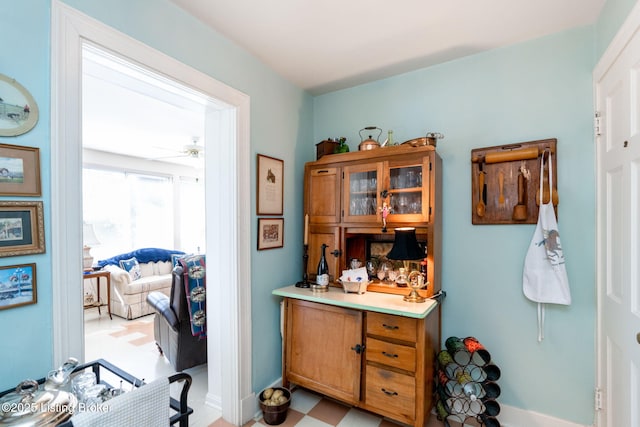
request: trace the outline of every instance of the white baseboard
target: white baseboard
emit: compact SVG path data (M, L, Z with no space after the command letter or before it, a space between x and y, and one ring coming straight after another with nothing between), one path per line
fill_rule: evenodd
M501 404L501 410L499 416L497 417L502 427L593 427L593 424L587 425L579 424L532 411L522 409Z
M500 413L497 418L500 423L501 427L593 427L593 424L580 424L543 414L506 405L500 404ZM257 420L262 417L262 412L257 401L254 393L252 400L242 407L254 414L252 419ZM282 379L280 378L268 386L270 387L278 387L282 386ZM432 417L436 417L435 410L432 413ZM475 427L466 424L462 427Z
M256 394L252 392L249 396L245 397L241 402L241 412L242 425L246 424L251 419L257 420L256 415L257 417L256 409L261 417L261 412L258 404Z
M222 412L222 404L220 396L209 392L209 393L206 394L205 399L205 404L214 408L218 409Z

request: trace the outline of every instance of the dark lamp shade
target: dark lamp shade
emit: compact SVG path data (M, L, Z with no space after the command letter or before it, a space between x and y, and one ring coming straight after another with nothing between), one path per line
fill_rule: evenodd
M409 227L395 228L395 238L393 247L387 255L387 258L394 260L419 260L425 257L424 249L420 247L416 237L415 228Z

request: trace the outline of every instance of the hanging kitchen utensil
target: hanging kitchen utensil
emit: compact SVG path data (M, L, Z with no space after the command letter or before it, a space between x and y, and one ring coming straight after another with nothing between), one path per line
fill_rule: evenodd
M544 162L544 170L539 171L543 177L542 191L543 191L542 199L542 203L545 204L549 203L550 192L548 174L549 162ZM557 206L559 201L558 194L556 188L553 188L551 191L552 202L553 206ZM540 206L540 188L537 188L536 195L535 199L536 205ZM543 159L546 156L550 156L551 152L546 149L542 155Z
M517 221L523 221L527 219L528 213L527 215L526 194L526 180L522 171L520 171L518 175L517 183L518 189L518 202L516 206L514 206L512 218Z
M379 138L382 133L382 129L375 126L371 126L361 129L359 132L361 138L361 142L359 145L359 151L371 150L380 147ZM364 139L362 132L365 131L374 131L376 130L379 132L375 140L370 133L367 139Z
M504 191L504 173L501 169L498 174L499 192L499 197L498 201L500 206L504 206L505 202Z
M479 199L476 205L476 213L479 217L483 217L485 213L485 208L486 206L483 199L484 190L485 172L480 171L478 177L478 197Z

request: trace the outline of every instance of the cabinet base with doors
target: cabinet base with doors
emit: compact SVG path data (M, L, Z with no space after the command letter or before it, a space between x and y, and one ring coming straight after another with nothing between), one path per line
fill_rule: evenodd
M327 293L315 294L308 290L291 286L275 290L274 295L284 296L284 329L283 384L286 388L293 384L318 392L346 403L412 426L421 427L428 421L433 404L435 360L440 343L440 304L433 299L421 304L406 303L397 295L371 292L363 295L345 294L340 289L332 288Z

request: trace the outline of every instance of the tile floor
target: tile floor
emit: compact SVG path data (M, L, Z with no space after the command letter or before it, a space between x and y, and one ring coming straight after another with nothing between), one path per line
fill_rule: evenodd
M160 377L172 375L175 371L165 358L159 354L153 338L153 315L146 316L128 321L114 315L111 321L104 306L100 317L96 308L85 310L85 360L89 361L101 358L110 362L136 377L148 382ZM206 427L216 420L220 418L220 411L205 404L205 398L207 387L207 375L206 364L186 370L192 377L192 385L189 392L188 399L189 406L194 409L194 413L189 417L189 426L194 427ZM107 376L107 381L115 386L117 380L110 380ZM177 397L177 393L172 392L172 396Z
M147 316L129 321L114 316L112 321L104 311L100 317L96 309L85 310L85 357L87 361L103 358L133 375L148 382L160 377L170 375L175 372L167 360L158 352L153 339L153 315ZM280 427L397 427L398 424L366 411L347 406L302 388L294 388L290 407L285 421ZM207 378L206 365L186 370L192 376L193 382L189 394L189 406L195 410L189 418L189 425L193 427L233 427L220 417L221 412L205 404L206 384ZM268 426L262 417L246 423L243 427L259 427ZM425 427L440 427L445 425L432 414Z

